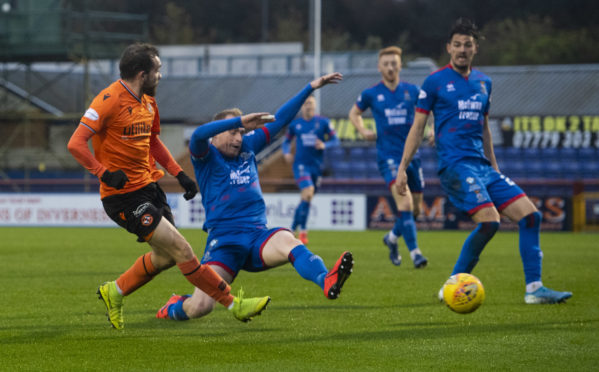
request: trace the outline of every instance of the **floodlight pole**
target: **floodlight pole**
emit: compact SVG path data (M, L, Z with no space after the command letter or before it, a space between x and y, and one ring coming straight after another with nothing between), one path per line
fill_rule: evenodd
M313 5L314 12L314 20L313 24L314 32L314 72L314 79L315 79L321 76L321 9L321 0L314 0L314 7ZM316 104L316 113L319 114L320 112L320 102L321 104L320 90L316 90L314 93Z

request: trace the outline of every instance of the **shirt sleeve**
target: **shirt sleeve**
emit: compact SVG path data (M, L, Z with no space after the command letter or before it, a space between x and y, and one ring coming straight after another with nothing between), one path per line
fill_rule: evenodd
M154 117L152 125L151 133L156 134L160 134L161 130L160 125L160 117L158 107L156 102L154 98L153 97L150 101L152 109L154 110Z
M430 75L425 80L419 92L418 99L417 107L416 111L421 112L427 114L431 111L434 106L436 99L436 92L435 85Z
M282 144L282 150L283 154L288 154L290 153L291 145L292 141L295 136L293 132L293 126L290 126L286 132L284 141Z
M367 110L370 106L370 100L368 95L366 91L363 91L358 97L356 103L355 103L358 109L359 109L363 112Z
M88 146L88 141L94 134L91 128L81 123L76 129L69 141L67 145L68 150L79 163L91 173L99 177L107 170L93 155Z
M150 152L156 161L166 169L169 174L175 176L183 170L173 157L169 150L159 138L158 134L152 133L150 140Z
M189 147L192 157L200 159L209 154L209 139L216 134L229 130L242 127L241 117L235 117L235 118L220 120L207 123L200 126L195 129L190 139Z
M314 90L309 83L304 88L277 110L274 122L268 123L262 128L255 130L244 137L244 142L246 142L250 149L256 153L262 149L265 145L269 143L274 136L294 119L302 105L312 92Z
M107 91L103 91L97 96L96 96L84 114L80 121L80 123L87 127L94 133L100 132L109 120L112 115L118 102L118 97L108 94Z
M488 115L490 111L492 96L492 84L491 80L487 80L486 83L487 87L486 88L488 93L488 97L487 104L484 110L484 115Z
M340 142L338 136L337 138L336 132L332 126L330 122L330 120L326 119L326 135L328 136L328 140L325 143L326 148L334 147L339 145Z

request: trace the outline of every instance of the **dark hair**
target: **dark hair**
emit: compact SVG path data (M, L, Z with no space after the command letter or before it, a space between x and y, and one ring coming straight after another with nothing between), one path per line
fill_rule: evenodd
M141 71L148 72L154 67L154 57L160 56L157 48L150 44L144 43L136 43L128 46L123 52L121 56L119 66L121 79L131 79Z
M450 32L448 41L450 41L455 34L472 36L477 42L480 38L480 34L477 26L469 19L461 17L457 19Z

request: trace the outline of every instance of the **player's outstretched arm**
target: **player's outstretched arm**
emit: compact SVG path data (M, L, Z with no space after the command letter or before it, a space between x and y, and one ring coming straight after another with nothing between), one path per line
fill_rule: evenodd
M261 112L259 113L254 113L248 114L241 116L241 122L243 126L247 132L263 127L266 123L275 122L275 116L267 112Z
M241 117L235 117L235 118L219 120L211 122L198 126L194 131L190 139L189 149L193 157L200 158L204 157L208 153L209 145L209 139L213 136L224 131L242 127Z
M404 146L404 152L398 170L395 186L401 195L405 195L407 191L407 178L406 171L423 138L424 131L428 115L420 112L416 112L413 125L410 130Z
M332 72L334 73L327 74L320 77L312 81L310 84L313 89L318 89L328 84L336 84L342 80L343 76L341 73L337 72Z

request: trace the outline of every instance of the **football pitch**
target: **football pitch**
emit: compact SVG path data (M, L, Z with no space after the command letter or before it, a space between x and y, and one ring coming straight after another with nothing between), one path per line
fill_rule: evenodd
M0 228L0 282L1 286L0 337L0 371L195 371L382 370L426 370L439 371L478 370L555 370L592 371L599 365L599 234L542 233L541 244L544 252L543 273L544 284L553 289L573 291L574 295L565 305L525 305L522 267L519 255L517 232L499 232L486 248L474 273L486 287L486 301L476 312L466 315L455 314L436 300L436 293L450 273L467 232L419 232L419 245L429 260L429 266L421 270L414 269L404 245L400 245L404 263L396 268L389 261L386 247L381 242L383 231L351 232L311 232L309 248L323 258L330 268L343 250L350 250L355 257L354 271L337 300L327 300L317 286L299 277L290 264L261 273L241 273L232 286L235 294L241 286L249 296L271 295L272 301L265 313L248 323L240 323L221 305L205 318L182 322L155 319L155 313L173 293L190 293L192 288L176 268L169 269L125 300L125 330L113 330L106 319L103 305L94 292L103 281L114 279L148 249L147 245L135 243L135 237L120 229L52 228L12 228ZM200 257L207 234L199 230L181 230Z

